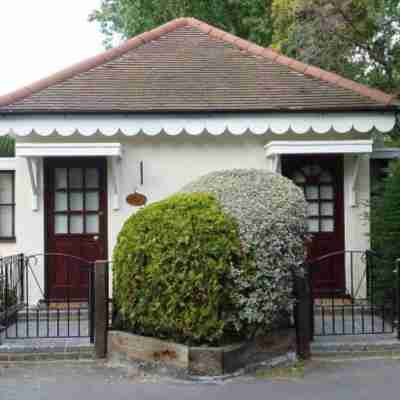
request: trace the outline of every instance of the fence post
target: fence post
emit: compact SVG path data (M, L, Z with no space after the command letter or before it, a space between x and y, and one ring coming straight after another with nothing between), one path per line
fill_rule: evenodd
M397 337L400 341L400 259L397 259L396 264L396 271L397 279L396 292L397 302L396 300L397 306Z
M307 277L295 274L295 282L294 280L296 300L295 311L296 338L297 346L297 355L302 359L306 360L311 358L310 340L311 340L313 334L312 329L311 318L313 318L311 311L312 299Z
M108 261L96 261L94 268L94 288L95 286L94 295L95 299L94 304L95 324L94 328L95 338L95 350L97 358L105 358L107 353L107 331L108 323L107 318L108 296L107 289L108 285L107 278Z

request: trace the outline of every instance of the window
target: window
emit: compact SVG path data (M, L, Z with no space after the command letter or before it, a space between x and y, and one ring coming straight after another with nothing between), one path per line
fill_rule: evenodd
M0 240L11 240L15 239L15 189L14 184L15 180L13 171L0 171Z
M54 232L56 235L77 234L96 234L100 233L100 218L101 212L100 208L101 180L99 168L76 168L56 168L54 174L55 191L54 210Z
M307 208L308 230L311 233L330 233L335 231L335 190L333 177L330 172L322 170L320 166L316 164L311 164L304 167L294 173L291 178L299 186L303 188L308 206Z

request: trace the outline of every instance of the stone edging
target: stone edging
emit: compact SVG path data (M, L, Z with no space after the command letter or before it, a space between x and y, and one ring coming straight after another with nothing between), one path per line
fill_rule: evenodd
M289 360L295 351L296 341L294 329L285 329L263 336L259 336L254 340L230 346L216 347L192 347L162 340L119 331L108 331L108 356L111 361L146 364L161 367L170 371L174 375L199 376L222 376L232 374L240 370L247 369L253 365L259 364L268 365L279 359Z

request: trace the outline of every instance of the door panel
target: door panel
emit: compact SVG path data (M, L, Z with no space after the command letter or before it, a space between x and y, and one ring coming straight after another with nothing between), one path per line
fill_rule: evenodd
M47 232L46 237L46 252L61 254L47 257L47 295L50 300L64 301L67 297L73 300L87 300L89 276L86 263L76 258L81 258L88 261L94 261L107 258L107 229L106 160L97 158L87 159L65 159L45 159L45 203Z
M312 260L334 252L344 251L344 222L343 189L343 157L339 155L326 155L298 156L283 156L282 163L282 171L284 175L291 179L299 186L303 188L308 206L307 213L308 230L313 239L308 246L308 260ZM332 258L334 265L313 271L313 288L315 293L320 294L335 292L339 294L345 291L344 254Z

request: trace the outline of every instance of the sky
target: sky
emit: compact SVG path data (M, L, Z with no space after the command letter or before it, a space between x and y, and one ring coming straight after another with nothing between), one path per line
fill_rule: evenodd
M98 53L104 50L102 42L104 38L97 24L88 22L88 14L100 5L101 0L0 0L0 95L7 93L32 82Z

